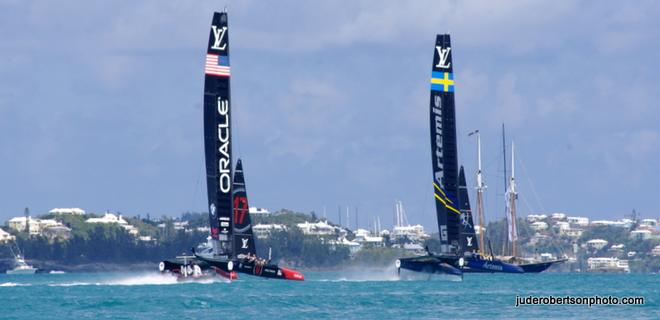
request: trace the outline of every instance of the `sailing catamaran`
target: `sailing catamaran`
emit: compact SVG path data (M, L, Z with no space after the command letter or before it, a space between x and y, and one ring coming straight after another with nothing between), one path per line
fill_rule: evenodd
M486 258L479 253L469 201L464 172L458 168L455 106L454 99L454 82L450 36L444 33L436 37L430 88L430 126L433 174L433 184L440 241L440 253L433 253L428 250L426 255L417 257L397 259L396 264L398 272L402 269L428 273L442 273L462 276L462 270L469 270L487 272L499 272L522 273L522 268L504 262Z
M193 250L192 255L183 255L171 260L162 261L159 265L160 271L176 273L182 278L195 278L207 276L213 271L222 276L231 279L237 279L236 271L257 276L294 280L304 280L304 276L298 271L279 267L263 259L257 258L248 205L241 159L237 161L236 170L232 170L232 156L231 131L229 42L227 12L215 12L213 16L206 56L205 69L204 102L204 133L209 219L211 233L208 245L201 245L201 251Z
M455 119L453 66L450 37L447 33L436 37L432 70L430 102L430 129L432 156L433 182L437 218L440 236L441 253L432 253L427 248L427 255L416 257L397 259L396 266L399 274L402 269L433 274L438 273L457 275L462 275L461 269L464 260L460 260L456 250L459 246L460 206L458 199L458 184L457 149Z

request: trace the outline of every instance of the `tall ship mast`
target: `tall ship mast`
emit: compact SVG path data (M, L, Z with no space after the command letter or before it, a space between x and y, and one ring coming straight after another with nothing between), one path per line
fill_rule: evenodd
M482 175L481 146L481 138L479 130L475 130L469 134L469 136L476 135L477 139L477 143L478 167L476 174L476 186L475 188L477 192L477 211L479 222L479 246L481 253L485 255L485 234L484 230L485 224L484 216L483 193L487 187L485 183Z
M513 257L516 257L518 253L517 250L517 246L518 234L517 236L516 204L517 196L515 180L515 146L512 142L511 157L511 177L510 177L505 197L506 198L507 208L508 232L508 239L511 245L511 253Z

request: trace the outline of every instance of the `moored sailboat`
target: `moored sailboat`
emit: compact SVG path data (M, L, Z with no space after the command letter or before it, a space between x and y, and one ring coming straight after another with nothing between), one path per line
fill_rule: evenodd
M501 257L501 259L514 263L521 267L526 273L537 273L542 272L554 265L568 261L564 258L547 261L537 261L532 258L526 258L521 256L519 250L518 239L517 216L516 217L517 210L516 201L518 197L517 187L515 177L515 146L512 142L511 149L511 175L508 180L507 190L505 194L507 219L507 239L509 242L511 256L507 257Z

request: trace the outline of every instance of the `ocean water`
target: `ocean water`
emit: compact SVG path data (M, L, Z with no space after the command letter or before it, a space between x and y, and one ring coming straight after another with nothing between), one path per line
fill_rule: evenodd
M556 273L512 275L502 274L466 274L463 278L425 277L419 280L398 280L391 270L379 272L307 272L305 282L261 279L244 275L232 282L220 279L189 283L178 283L175 278L155 272L113 273L12 275L0 274L0 319L203 319L429 319L557 318L630 319L660 319L660 275L644 274L578 274ZM644 296L646 305L600 305L591 307L583 305L552 305L515 307L516 295L523 296L565 295L584 296Z

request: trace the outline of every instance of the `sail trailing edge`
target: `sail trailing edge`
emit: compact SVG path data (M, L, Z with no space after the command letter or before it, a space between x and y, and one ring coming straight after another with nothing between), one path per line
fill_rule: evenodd
M234 240L233 242L234 248L233 252L235 257L239 259L244 259L249 255L256 256L256 251L252 229L251 218L249 212L249 208L245 181L241 159L238 159L234 173L233 205L234 211L233 217L234 225Z
M441 251L445 253L454 252L459 246L460 222L460 213L458 198L458 173L456 128L454 96L454 80L450 36L447 34L437 35L435 45L431 79L430 84L430 122L434 191L441 246Z
M214 254L223 257L230 257L232 253L231 239L232 235L232 166L230 92L230 75L227 12L214 12L205 60L204 107L204 139L210 228L214 246Z
M461 215L460 216L461 225L460 240L460 247L462 252L471 252L475 253L479 251L479 246L477 240L472 213L470 205L468 190L463 166L461 166L459 172L459 190L458 195L460 206Z

